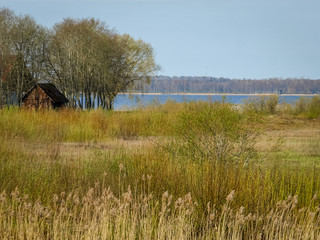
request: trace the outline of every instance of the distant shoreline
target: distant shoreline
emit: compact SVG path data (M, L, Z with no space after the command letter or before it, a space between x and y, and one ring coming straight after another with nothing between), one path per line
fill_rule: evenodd
M241 96L245 95L246 96L270 96L274 95L283 96L315 96L319 94L280 94L282 95L276 94L267 93L251 94L246 94L228 93L145 93L139 92L141 93L120 93L118 94L127 95L160 95L188 95L192 96L193 95L212 96L222 96L224 95L239 96L237 95Z

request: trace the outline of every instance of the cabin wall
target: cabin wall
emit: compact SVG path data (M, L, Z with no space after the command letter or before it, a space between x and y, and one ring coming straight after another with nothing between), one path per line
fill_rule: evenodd
M30 109L52 109L53 107L53 105L50 99L44 92L41 88L37 87L35 87L23 101L23 106Z

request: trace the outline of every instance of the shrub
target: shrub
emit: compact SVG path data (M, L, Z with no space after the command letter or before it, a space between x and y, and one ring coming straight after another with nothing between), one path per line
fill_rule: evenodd
M246 124L250 118L250 115L244 115L238 112L232 104L215 102L216 103L195 103L186 105L185 110L178 115L178 121L175 127L176 138L173 139L171 145L173 149L178 149L178 154L189 159L197 160L204 160L208 159L213 161L217 161L225 163L232 163L241 161L248 162L255 154L254 148L256 132Z
M276 113L277 107L279 100L279 96L277 95L272 95L268 96L261 96L251 97L244 101L242 108L245 112L251 112L267 114L272 114Z
M311 98L302 97L297 101L296 102L293 108L293 110L294 114L299 115L304 115L309 118L316 118L320 117L320 96L315 96Z

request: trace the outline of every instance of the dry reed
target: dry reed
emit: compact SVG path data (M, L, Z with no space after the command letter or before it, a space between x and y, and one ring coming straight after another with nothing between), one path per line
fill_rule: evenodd
M163 193L161 200L156 200L151 193L136 195L131 191L130 187L117 198L110 190L96 186L92 188L81 198L76 191L67 194L63 192L59 195L54 195L49 206L45 206L39 201L31 202L26 195L21 194L18 189L8 195L3 191L0 196L0 239L7 239L296 239L320 239L320 214L319 207L313 210L309 207L297 209L297 195L277 203L276 207L264 215L257 213L247 213L243 207L236 210L230 208L235 194L234 190L227 196L221 211L217 211L213 205L209 203L203 217L204 224L199 228L194 222L197 203L193 201L190 194L175 200L168 192Z

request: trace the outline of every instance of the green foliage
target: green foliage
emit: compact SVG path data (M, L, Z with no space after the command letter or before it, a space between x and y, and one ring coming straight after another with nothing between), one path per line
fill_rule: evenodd
M95 142L108 139L121 138L126 138L142 136L151 136L164 135L168 134L169 125L173 122L176 114L173 112L169 117L166 109L170 105L166 105L156 110L151 108L147 108L143 110L127 112L109 112L99 109L92 111L83 112L70 109L59 111L30 111L25 109L13 108L0 109L0 131L6 136L20 138L26 140L53 141L74 142Z
M286 103L280 104L279 109L279 113L283 114L284 115L292 115L301 117L305 117L311 119L319 118L320 116L320 96L316 95L312 97L301 97L293 104L288 104Z
M295 105L293 108L293 110L294 114L299 115L304 115L309 118L316 118L320 117L320 96L315 96L311 98L309 98L301 97L295 104Z
M248 115L241 114L236 110L234 105L231 104L215 102L216 103L196 103L188 104L186 108L178 115L178 121L175 130L176 137L173 138L172 147L179 154L192 160L201 161L208 159L211 161L215 161L232 164L242 162L249 163L247 162L256 156L254 148L256 133L253 129L248 127L248 122L253 119Z
M248 112L252 112L266 114L272 114L276 113L279 97L278 95L273 95L269 96L258 96L252 97L247 100L245 100L242 106L243 111Z

